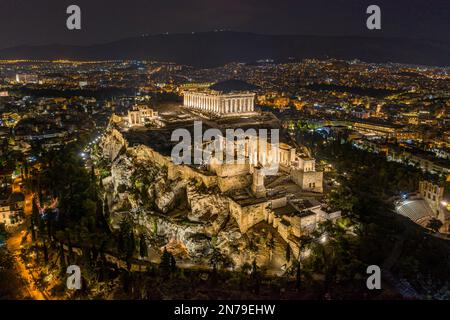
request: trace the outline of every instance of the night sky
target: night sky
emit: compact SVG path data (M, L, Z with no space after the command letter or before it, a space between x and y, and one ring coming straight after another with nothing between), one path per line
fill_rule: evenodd
M0 49L23 44L40 44L57 43L85 45L110 41L148 33L207 31L217 29L225 29L273 34L336 35L353 35L414 38L438 40L448 42L450 27L450 0L444 0L254 0L68 0L0 0ZM378 4L382 11L382 31L370 31L365 28L366 9L369 4ZM71 4L80 5L82 12L82 31L68 31L66 27L66 7Z

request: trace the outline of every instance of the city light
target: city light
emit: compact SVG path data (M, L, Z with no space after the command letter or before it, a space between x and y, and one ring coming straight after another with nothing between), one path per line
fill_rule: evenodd
M450 299L447 281L450 264L448 260L450 156L449 68L427 64L441 63L445 46L421 42L424 29L409 46L408 39L387 37L394 28L386 28L382 37L338 37L340 24L333 29L337 36L298 36L294 24L282 25L297 9L276 17L287 6L272 5L239 6L235 18L227 12L228 25L254 12L266 19L251 19L257 32L263 22L269 34L236 31L210 32L202 30L201 23L183 32L178 18L188 22L198 17L199 7L173 5L163 19L145 19L149 11L142 9L143 17L126 17L130 10L117 10L125 28L136 22L151 21L155 30L180 29L176 34L153 34L149 24L145 36L116 40L112 33L105 45L97 45L95 32L87 40L85 32L75 32L79 46L45 45L41 50L29 45L8 48L5 56L41 56L47 60L0 60L0 290L1 300L9 287L15 287L6 299L65 300L144 300L148 301L196 299L196 308L201 308L199 300L219 298L226 302L242 299L292 301L298 312L302 300ZM8 47L19 40L39 44L27 27L6 29ZM50 60L63 53L74 55L73 60ZM112 56L118 59L91 61L87 58ZM366 268L382 269L383 274L368 274ZM267 21L290 36L276 34ZM61 7L48 17L63 18ZM356 21L364 28L364 10ZM55 40L49 25L45 39ZM83 16L94 16L86 5ZM71 289L69 278L81 284ZM50 25L65 28L64 20ZM371 288L370 283L380 282L382 288ZM105 25L108 18L91 19ZM426 19L433 26L441 20ZM414 19L395 19L403 24Z

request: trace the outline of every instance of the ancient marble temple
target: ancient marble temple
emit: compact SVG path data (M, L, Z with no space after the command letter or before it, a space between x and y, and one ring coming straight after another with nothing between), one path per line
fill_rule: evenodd
M211 90L206 91L184 91L184 106L199 109L206 112L221 114L234 114L245 113L254 111L254 106L255 94L248 92L238 92L224 93Z

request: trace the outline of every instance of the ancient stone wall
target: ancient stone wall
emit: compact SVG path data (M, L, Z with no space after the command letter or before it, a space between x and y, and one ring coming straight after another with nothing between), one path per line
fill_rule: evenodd
M234 163L232 164L228 164L224 163L220 164L216 164L212 163L210 167L211 168L210 170L220 177L228 177L246 174L250 172L250 167L249 163L241 164Z
M315 171L305 172L301 170L294 169L290 171L290 176L292 180L304 190L319 192L323 192L323 171Z
M147 146L141 145L136 147L128 149L128 152L136 157L140 161L153 161L159 165L167 167L168 173L168 178L171 180L175 180L181 178L185 180L194 179L201 182L205 184L205 186L210 187L217 185L217 177L211 174L203 173L196 170L186 165L181 164L176 166L172 161L170 157L164 156Z
M235 176L227 177L218 177L217 180L219 188L221 192L226 192L232 190L241 189L250 186L252 177L249 173L244 175Z
M239 204L232 200L230 200L230 214L234 217L238 224L240 231L244 233L253 226L260 222L265 220L266 216L266 209L267 203L265 202L260 203L243 207L242 208Z

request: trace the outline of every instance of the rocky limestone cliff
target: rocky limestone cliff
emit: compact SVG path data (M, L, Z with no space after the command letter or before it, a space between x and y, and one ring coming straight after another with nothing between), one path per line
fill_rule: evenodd
M107 218L112 230L118 229L121 221L125 218L132 222L134 231L138 234L145 234L150 241L150 247L160 249L165 246L172 248L174 243L178 243L181 247L185 248L186 254L177 258L193 261L199 264L207 265L214 247L225 256L231 258L235 265L241 265L244 261L242 253L247 244L236 223L229 213L228 198L219 192L217 188L206 186L201 179L197 180L191 176L184 178L180 175L170 178L167 167L162 160L156 158L153 150L145 150L146 146L141 146L130 148L118 130L110 129L101 142L98 154L94 156L98 163L109 163L110 166L102 169L109 170L110 175L104 178L102 182L109 214Z

